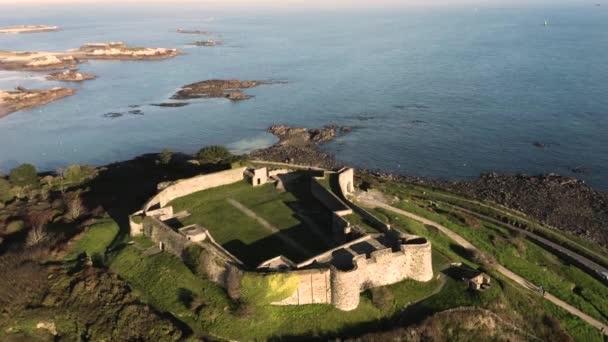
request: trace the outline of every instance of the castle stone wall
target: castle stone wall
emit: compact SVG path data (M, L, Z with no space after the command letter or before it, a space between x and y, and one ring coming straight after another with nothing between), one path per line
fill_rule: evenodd
M347 215L353 212L343 201L339 199L336 195L329 191L319 183L317 179L313 178L312 177L310 187L311 185L311 192L313 196L331 211L336 213L341 216Z
M160 208L165 207L167 203L177 198L181 197L200 191L219 186L235 183L244 179L244 172L247 168L243 167L194 177L188 179L178 180L161 191L158 194L148 201L144 207L144 211L147 212L154 206L158 204Z
M328 304L332 302L331 298L332 294L331 289L330 268L323 268L319 269L315 269L295 271L290 272L290 274L299 276L299 285L295 292L289 297L279 302L271 303L274 305L293 305L316 304Z
M433 278L432 257L431 244L428 242L424 244L407 244L400 246L406 258L406 264L407 266L406 271L409 277L414 280L424 282L429 281Z
M162 242L162 249L181 258L186 245L190 242L184 236L176 232L168 226L159 220L153 217L145 217L143 223L143 229L144 235L160 246Z
M342 271L332 266L330 274L331 288L331 303L337 308L344 311L350 311L356 309L359 304L360 298L361 287L360 274L357 269L349 271Z
M351 168L347 168L340 170L338 173L338 180L339 186L344 197L347 194L354 192L354 170Z

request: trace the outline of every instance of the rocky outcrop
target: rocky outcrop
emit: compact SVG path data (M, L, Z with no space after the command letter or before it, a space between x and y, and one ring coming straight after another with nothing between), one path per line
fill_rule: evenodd
M75 89L57 87L46 89L40 89L32 90L19 87L12 91L0 91L0 118L16 111L40 106L59 99L75 94Z
M283 125L276 125L270 127L267 131L278 137L279 141L271 147L254 151L250 155L252 158L271 161L293 163L320 167L333 168L340 165L332 155L320 150L319 145L333 140L340 135L348 133L352 131L352 127L340 126L328 126L316 129L299 128L295 128Z
M223 45L223 42L209 39L209 40L196 41L192 43L193 45L198 46L207 46L205 47L214 46L219 46Z
M76 54L81 58L86 59L101 59L134 60L157 60L170 58L178 55L182 53L179 49L159 48L130 47L122 42L110 42L108 43L92 43L86 44L80 47Z
M58 31L61 29L57 26L37 25L24 25L20 26L16 26L0 27L0 34L11 34L28 33L47 32L54 31Z
M194 34L207 35L211 35L212 33L208 31L196 30L178 29L176 31L177 33L188 34Z
M109 43L102 43L86 44L75 50L71 50L67 52L22 52L0 51L0 70L31 71L43 71L63 69L86 60L161 60L173 57L183 53L179 49L157 48L130 47L121 42L111 42Z
M608 193L596 191L582 181L574 178L565 177L555 174L549 174L532 176L520 174L516 175L503 175L495 173L482 174L479 179L471 181L450 181L362 170L360 173L367 173L382 180L396 181L427 186L467 196L483 201L490 201L521 212L535 219L603 246L608 246Z
M596 191L582 181L553 174L535 176L519 175L510 176L493 173L489 173L481 176L478 180L471 182L454 182L445 187L449 190L464 194L485 201L492 201L522 212L526 214L549 224L606 246L608 245L608 194Z
M208 80L191 84L185 86L170 98L178 100L201 98L226 98L233 101L245 100L254 97L243 93L243 89L252 88L261 85L270 84L276 82L260 81L221 80Z
M95 79L97 77L92 74L81 73L73 70L69 70L67 71L59 72L51 74L46 77L47 80L56 81L75 82L79 82L87 80Z

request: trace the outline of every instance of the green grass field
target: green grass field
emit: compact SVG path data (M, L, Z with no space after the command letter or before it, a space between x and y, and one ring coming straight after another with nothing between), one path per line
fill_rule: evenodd
M94 224L87 228L82 237L78 240L76 242L67 256L66 259L73 259L84 252L91 258L103 258L107 249L112 243L116 237L119 231L119 226L115 221L109 218L105 218L96 221Z
M246 263L256 265L263 261L278 255L283 255L297 262L313 256L331 247L310 231L310 227L301 219L300 214L307 215L329 239L330 213L303 191L285 192L278 192L271 183L256 188L243 181L229 185L201 191L175 200L170 203L176 212L186 210L192 214L180 220L183 225L187 225L197 223L209 229L214 239ZM303 253L290 247L273 232L229 203L228 198L234 199L279 230L283 236L295 241L308 252Z

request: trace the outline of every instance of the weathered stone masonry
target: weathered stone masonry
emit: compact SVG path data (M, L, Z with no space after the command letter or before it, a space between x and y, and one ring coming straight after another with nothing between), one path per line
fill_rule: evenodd
M353 169L342 169L337 174L340 192L338 196L321 185L317 179L311 178L311 194L334 213L331 228L337 241L344 243L297 265L283 256L278 256L261 264L257 272L288 272L299 277L299 286L288 298L271 304L278 305L330 304L341 310L350 311L358 306L361 292L373 287L389 285L407 279L426 282L433 278L430 242L423 238L406 234L393 230L369 213L348 200L347 195L354 191ZM184 228L177 232L162 221L173 217L173 209L166 204L175 199L199 191L240 181L249 178L253 185L259 185L256 179L276 179L267 169L248 170L240 168L174 182L154 196L136 215L148 215L141 224L130 220L132 235L144 234L166 251L180 257L189 244L196 243L203 247L205 260L202 268L208 278L226 288L231 296L233 291L228 279L238 277L247 271L243 263L214 241L209 232L201 227L191 228L204 233L198 242L189 241L184 232L189 230ZM352 231L350 224L341 217L354 211L367 218L382 234L361 234L359 230ZM340 254L352 257L339 262L335 257ZM285 170L281 170L281 174L286 175Z

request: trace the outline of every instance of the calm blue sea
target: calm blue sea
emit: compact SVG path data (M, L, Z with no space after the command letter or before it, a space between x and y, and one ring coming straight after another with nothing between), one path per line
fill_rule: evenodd
M172 47L183 49L187 54L161 62L130 62L98 61L81 64L81 71L94 73L100 78L73 86L79 90L75 96L36 109L19 112L0 119L0 170L5 172L19 163L34 163L42 170L72 163L103 164L166 148L190 153L207 144L224 144L239 152L272 144L275 139L263 130L275 123L312 127L328 124L351 125L359 129L325 146L349 164L413 175L459 179L475 177L485 171L540 173L553 172L574 177L573 168L589 168L591 173L576 175L599 189L608 190L608 6L598 7L585 3L575 7L512 7L395 8L367 10L209 9L199 6L76 6L39 9L3 5L0 11L0 26L19 24L61 25L63 32L22 35L0 35L0 49L62 51L90 42L122 41L135 46ZM231 79L286 80L287 84L258 87L249 91L257 97L236 104L222 99L201 100L180 108L157 108L149 104L166 101L181 85L213 78ZM61 84L44 80L45 73L0 71L0 90L17 86L46 87ZM209 30L222 35L225 46L208 48L187 45L200 37L174 33L177 28ZM126 112L137 104L145 115L127 115L112 119L103 116L109 112ZM535 140L545 145L544 149L533 146Z

